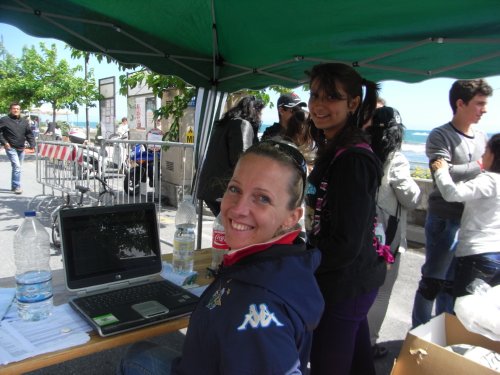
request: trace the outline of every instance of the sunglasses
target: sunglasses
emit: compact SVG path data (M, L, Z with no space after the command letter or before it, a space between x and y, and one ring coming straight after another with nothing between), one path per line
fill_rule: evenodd
M284 105L283 105L278 106L282 108L286 111L294 112L298 112L303 111L303 107L297 105L293 107L287 107Z
M304 157L294 144L281 140L280 141L274 140L267 140L260 143L269 144L288 156L292 160L294 165L300 173L302 179L303 187L301 196L301 200L303 199L306 185L307 173L307 165Z

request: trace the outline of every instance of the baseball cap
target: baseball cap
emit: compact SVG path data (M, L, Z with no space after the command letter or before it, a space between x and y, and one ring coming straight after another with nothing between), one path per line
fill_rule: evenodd
M391 107L385 106L376 109L373 116L372 121L372 126L376 127L385 128L390 128L394 126L402 125L402 120L399 112L395 109Z
M277 107L284 106L282 107L291 108L298 106L305 107L308 105L305 102L301 101L300 97L297 94L293 93L287 93L289 94L284 94L280 96L277 102Z

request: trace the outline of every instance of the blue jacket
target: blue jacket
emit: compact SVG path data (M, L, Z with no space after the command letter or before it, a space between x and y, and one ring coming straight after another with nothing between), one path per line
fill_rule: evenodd
M313 330L318 325L324 306L323 300L314 276L314 272L320 263L320 253L317 249L307 250L303 243L290 245L273 245L269 248L241 259L234 265L222 267L221 273L205 291L191 317L182 356L173 363L172 374L208 375L213 374L255 375L270 374L304 374L309 357Z

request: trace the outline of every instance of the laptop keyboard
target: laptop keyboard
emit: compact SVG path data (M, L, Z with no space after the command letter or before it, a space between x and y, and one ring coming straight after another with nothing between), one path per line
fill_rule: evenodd
M106 309L115 306L126 304L133 304L137 302L142 302L156 299L160 296L173 296L183 294L183 290L165 281L158 281L145 284L137 285L98 294L80 297L75 301L80 307L89 312ZM192 297L186 292L182 299L188 299Z

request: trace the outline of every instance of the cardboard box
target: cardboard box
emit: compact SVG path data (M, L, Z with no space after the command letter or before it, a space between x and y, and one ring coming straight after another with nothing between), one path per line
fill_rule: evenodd
M408 333L392 371L390 375L444 375L448 374L455 375L489 375L497 374L499 373L480 364L448 350L444 347L455 344L466 344L480 346L500 353L500 342L493 341L481 335L468 331L455 316L445 313L434 318L429 322L412 330Z

